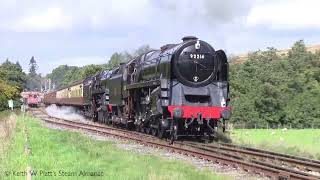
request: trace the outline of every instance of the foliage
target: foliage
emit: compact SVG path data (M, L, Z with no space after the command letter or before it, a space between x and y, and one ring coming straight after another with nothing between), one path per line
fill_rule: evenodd
M294 128L300 125L309 125L320 122L320 53L312 53L307 51L303 41L297 41L287 55L280 55L276 49L270 48L266 51L258 51L253 53L248 56L248 60L241 64L231 64L230 71L230 80L232 104L234 108L232 122L244 122L254 124L260 123L277 124L292 124Z
M91 64L86 66L80 67L64 65L61 65L53 70L52 73L47 75L47 78L51 79L52 83L54 84L55 88L59 88L70 84L76 81L82 80L83 79L89 76L93 75L102 70L103 70L103 66L101 65L95 65Z
M29 74L32 78L33 77L37 75L36 71L38 67L36 62L34 58L34 56L32 56L32 58L30 60L29 64L30 68L29 69Z
M85 67L80 67L64 65L60 65L59 67L54 69L51 74L49 74L48 73L47 78L51 79L53 88L55 88L57 89L66 85L68 85L76 81L80 80L84 78L83 76L82 69L85 69ZM97 66L96 64L95 66Z
M125 60L126 56L124 54L120 53L117 53L117 52L113 54L112 55L107 65L107 67L111 69L117 67L120 63L125 62Z
M42 82L44 82L44 80L42 76L41 78L41 74L37 74L32 76L29 74L28 73L25 86L26 90L35 91L40 91L42 87Z
M0 65L0 111L7 109L8 107L7 101L12 98L15 102L19 101L19 95L20 93L23 89L25 84L26 78L26 76L21 67L19 63L13 63L11 62L7 59L4 63Z
M32 56L29 62L29 74L27 76L25 88L30 91L39 91L43 88L41 83L45 81L43 77L41 77L41 74L37 74L37 72L38 66L34 57L35 56Z
M69 66L69 68L64 75L66 75L62 78L64 79L58 80L54 80L54 79L52 80L58 82L57 85L57 87L65 86L73 82L80 80L82 77L80 73L79 73L81 68L73 66ZM61 82L61 84L58 83Z
M102 71L103 69L101 65L95 65L91 64L91 65L84 66L81 70L81 78L85 78L96 74L98 72Z
M7 82L9 85L17 87L21 91L24 87L26 76L22 69L21 64L20 66L19 62L13 63L11 62L7 59L4 63L0 65L0 79L1 79Z
M18 98L20 92L16 86L12 86L6 83L5 81L1 80L0 81L0 111L4 110L8 108L8 100L10 99L14 99Z

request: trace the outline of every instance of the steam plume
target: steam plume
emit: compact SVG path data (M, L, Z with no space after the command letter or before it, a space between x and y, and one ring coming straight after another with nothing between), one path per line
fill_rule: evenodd
M50 116L63 119L71 120L86 121L85 117L80 114L77 110L76 108L68 106L63 106L59 107L54 104L49 106L46 109L46 111Z

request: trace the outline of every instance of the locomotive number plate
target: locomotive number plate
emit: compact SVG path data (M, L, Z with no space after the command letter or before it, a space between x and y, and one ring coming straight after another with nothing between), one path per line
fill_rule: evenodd
M190 59L205 59L205 55L204 54L200 54L192 53L189 55Z

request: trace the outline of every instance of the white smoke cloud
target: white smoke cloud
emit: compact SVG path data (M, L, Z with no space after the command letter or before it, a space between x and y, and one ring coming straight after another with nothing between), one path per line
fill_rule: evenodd
M65 16L60 8L49 8L42 13L43 14L38 14L28 15L24 17L22 17L15 22L12 27L14 31L24 32L33 31L39 31L39 32L51 30L57 30L61 29L65 30L70 29L72 24L72 20L70 16Z
M188 22L192 26L196 22L201 22L205 24L211 25L226 24L245 18L248 14L252 6L254 1L244 0L236 0L238 1L230 0L200 0L196 1L192 0L177 0L173 1L169 0L165 0L160 2L158 6L162 12L169 15L172 18L176 19L180 21Z
M280 1L276 0L271 0L269 1L263 1L255 5L250 12L247 18L247 25L251 27L261 25L266 25L273 29L285 29L306 28L320 28L320 22L319 18L320 14L319 8L320 4L320 1L316 0L284 0Z
M178 0L174 1L168 0L161 1L147 0L139 0L135 1L129 0L98 0L93 3L91 1L81 0L61 1L63 0L51 1L44 0L35 3L25 0L13 3L9 3L9 1L4 1L4 6L0 8L0 12L2 23L0 27L20 32L47 32L59 30L67 30L79 28L105 29L126 27L157 26L157 24L166 25L172 26L176 24L188 22L192 25L197 22L213 25L224 23L229 23L235 20L240 19L247 15L253 2L248 0L240 0L236 1L230 0Z
M47 111L48 115L56 118L66 119L66 120L83 121L81 122L87 121L85 117L80 114L74 107L68 106L63 106L59 107L54 104L52 105L51 105L46 108L46 113Z

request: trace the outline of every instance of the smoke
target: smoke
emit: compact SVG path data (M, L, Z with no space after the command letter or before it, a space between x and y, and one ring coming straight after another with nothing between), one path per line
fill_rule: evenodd
M76 108L68 106L61 106L59 107L54 104L49 106L46 109L47 114L53 117L58 118L69 120L86 121L86 118L79 113Z
M8 0L1 3L0 12L0 20L4 23L0 24L0 29L11 30L21 32L49 32L57 30L67 31L74 28L78 28L109 29L116 28L120 29L125 28L147 26L154 26L158 24L165 26L169 29L177 23L181 23L193 26L200 21L202 25L217 25L225 23L230 23L239 18L247 17L253 5L256 4L256 0L177 0L163 0L159 1L153 0L141 0L137 1L123 0L111 0L107 1L99 0L94 3L83 0L64 1L60 0L50 3L46 1L40 1L36 3L31 3L28 1L24 1L17 3L12 3ZM161 28L162 31L167 28Z
M190 0L177 0L173 1L169 0L164 0L159 3L158 6L161 9L162 13L167 13L176 18L175 20L188 22L192 26L195 22L199 22L205 23L209 25L226 24L231 23L236 20L245 19L247 16L254 3L248 0L236 0L238 1L230 0L196 0L198 1Z

